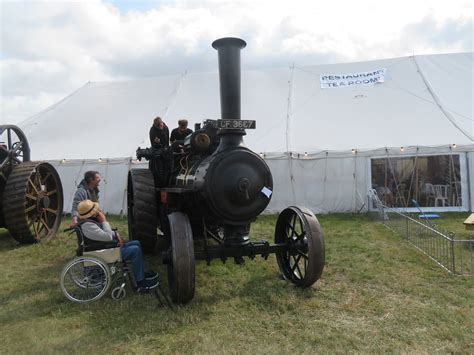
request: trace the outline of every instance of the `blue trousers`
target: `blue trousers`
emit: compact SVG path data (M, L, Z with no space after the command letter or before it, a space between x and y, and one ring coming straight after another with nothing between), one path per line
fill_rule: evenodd
M139 241L133 240L134 241L129 241L125 243L121 249L121 256L123 260L131 261L134 274L136 282L144 280L144 265L142 249Z

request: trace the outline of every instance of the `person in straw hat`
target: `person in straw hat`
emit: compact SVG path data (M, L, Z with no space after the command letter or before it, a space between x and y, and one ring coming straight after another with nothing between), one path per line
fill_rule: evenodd
M100 209L99 203L87 199L80 202L78 206L78 213L80 220L79 224L82 230L86 244L100 242L109 243L115 240L120 249L122 259L131 261L136 282L138 287L148 290L152 289L158 286L157 274L151 271L146 273L144 270L144 265L142 249L139 241L130 241L126 242L113 231L104 214Z

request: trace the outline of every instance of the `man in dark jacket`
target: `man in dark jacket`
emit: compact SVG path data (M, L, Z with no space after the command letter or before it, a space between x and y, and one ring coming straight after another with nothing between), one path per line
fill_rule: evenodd
M153 148L165 148L169 146L169 130L165 123L164 123L160 117L156 117L150 130L149 134L150 138L150 142Z
M72 225L76 225L78 222L78 213L77 209L80 202L87 199L95 202L99 202L99 191L98 187L101 180L99 172L95 171L88 171L84 174L84 178L77 187L73 200L71 212L72 221Z
M178 121L178 127L172 130L170 140L171 144L172 143L177 140L184 140L186 136L194 132L192 130L188 128L188 122L186 119L182 119Z

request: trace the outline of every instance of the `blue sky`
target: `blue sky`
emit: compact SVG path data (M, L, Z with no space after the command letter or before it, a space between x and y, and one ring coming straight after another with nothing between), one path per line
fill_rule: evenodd
M133 1L113 0L107 1L112 4L118 8L122 14L124 14L131 10L143 12L143 11L147 11L154 8L158 8L164 1L144 0Z

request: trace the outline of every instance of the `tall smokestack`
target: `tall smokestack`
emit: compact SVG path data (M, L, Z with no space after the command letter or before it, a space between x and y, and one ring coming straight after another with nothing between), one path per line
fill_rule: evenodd
M222 119L241 119L241 91L240 87L241 81L240 50L246 46L246 42L242 39L230 37L227 37L216 40L211 44L218 52L219 73L220 81L221 116Z

